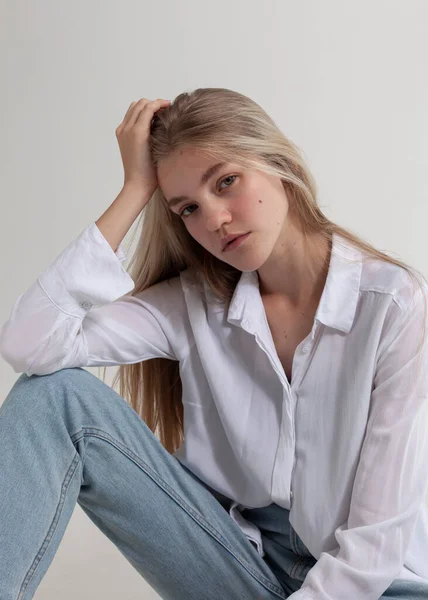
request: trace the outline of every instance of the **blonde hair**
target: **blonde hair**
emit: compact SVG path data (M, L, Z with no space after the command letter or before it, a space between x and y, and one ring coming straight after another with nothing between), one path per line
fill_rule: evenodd
M238 92L222 88L199 88L190 93L181 93L168 108L159 110L152 121L150 143L153 161L155 165L177 148L187 146L202 150L206 156L215 160L230 162L280 177L295 216L305 236L316 234L330 243L333 232L340 235L363 252L369 258L380 259L405 269L415 283L421 274L407 264L380 251L350 231L334 223L323 214L317 203L316 184L296 145L284 135L265 111L254 101ZM139 217L142 226L138 245L130 261L128 271L135 284L132 296L159 282L177 276L185 269L192 268L199 272L212 293L214 301L223 302L230 300L242 272L217 258L194 240L187 231L182 219L167 207L166 200L159 187ZM178 361L155 358L130 365L120 365L113 381L113 387L120 381L120 393L143 419L169 453L173 454L184 441L182 391Z

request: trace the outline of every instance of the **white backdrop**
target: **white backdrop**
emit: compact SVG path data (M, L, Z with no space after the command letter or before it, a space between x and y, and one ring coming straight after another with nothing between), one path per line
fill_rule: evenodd
M389 253L428 273L426 230L428 215L428 83L425 75L428 52L428 2L424 0L361 0L351 3L340 0L250 1L224 0L138 1L42 0L30 2L1 0L0 55L2 91L0 98L1 247L0 260L1 280L0 321L5 322L16 299L89 222L98 218L119 193L123 182L123 170L115 132L130 103L142 97L174 99L179 93L199 87L227 87L250 96L264 108L287 135L302 149L317 181L321 206L327 215ZM152 600L159 598L77 505L57 554L34 599L39 600L87 598ZM7 363L0 359L0 404L18 376ZM110 383L116 368L108 368ZM99 369L87 369L100 376Z

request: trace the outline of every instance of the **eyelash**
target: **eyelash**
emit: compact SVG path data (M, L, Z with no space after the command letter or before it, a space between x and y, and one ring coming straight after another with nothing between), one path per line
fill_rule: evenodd
M236 175L230 175L225 177L221 180L219 185L221 185L225 180L233 178L234 181L232 183L232 184L228 185L226 189L232 186L234 182L237 177ZM186 209L196 205L187 205L180 210L179 215L180 217L185 218L186 218L192 215L183 215L183 213Z

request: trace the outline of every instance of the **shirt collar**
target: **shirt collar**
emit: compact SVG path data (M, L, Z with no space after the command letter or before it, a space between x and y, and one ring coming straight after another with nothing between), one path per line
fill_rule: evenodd
M322 295L314 319L329 327L335 328L345 333L349 332L354 321L359 294L362 266L362 252L339 234L333 232L332 239L332 246L328 272ZM259 289L259 281L257 271L243 272L242 273L230 302L227 318L228 322L244 325L247 330L254 329L265 321L265 311Z

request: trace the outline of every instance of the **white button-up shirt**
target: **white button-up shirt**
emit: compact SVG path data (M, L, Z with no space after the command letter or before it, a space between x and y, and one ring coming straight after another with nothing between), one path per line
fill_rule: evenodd
M258 272L243 272L230 302L223 306L210 302L210 291L204 283L205 297L195 287L196 274L188 269L133 296L127 295L136 286L122 264L126 257L122 244L115 253L94 222L90 223L18 299L0 331L0 353L16 372L39 375L48 374L64 368L106 366L135 363L157 357L179 360L183 394L185 440L174 456L210 486L233 500L230 515L264 555L260 531L239 513L244 508L265 507L273 502L289 510L290 523L317 561L299 591L290 596L296 600L377 600L396 578L428 582L428 348L426 342L416 358L425 314L422 300L428 286L412 300L412 287L404 269L375 259L363 264L361 252L334 233L328 275L310 334L297 346L289 383L276 351L259 290Z

